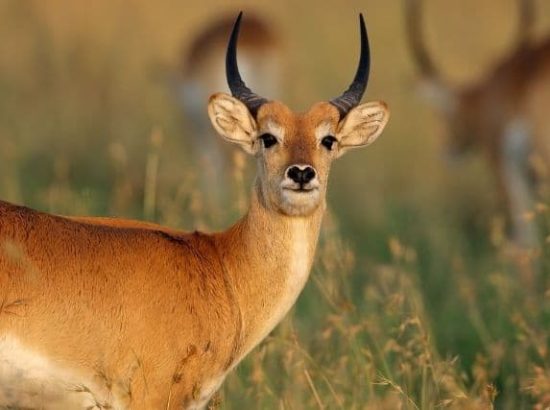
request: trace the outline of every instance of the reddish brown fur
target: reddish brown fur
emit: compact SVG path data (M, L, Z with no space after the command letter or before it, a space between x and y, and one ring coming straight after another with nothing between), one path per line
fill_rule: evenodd
M199 233L187 234L136 221L83 218L63 218L0 202L0 284L2 303L7 306L14 301L24 301L15 310L13 315L0 314L0 334L16 334L21 342L54 359L59 358L68 363L77 363L87 372L106 375L111 381L122 384L130 393L134 408L151 408L152 403L162 404L170 392L175 403L187 403L200 393L200 381L217 375L226 370L236 359L240 319L232 290L211 236ZM84 346L70 342L76 336L70 333L77 333L80 340L87 340ZM224 327L211 327L209 323L226 323Z

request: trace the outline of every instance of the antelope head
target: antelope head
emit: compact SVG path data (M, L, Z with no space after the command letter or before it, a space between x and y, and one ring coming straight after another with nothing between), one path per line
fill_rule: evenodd
M208 110L211 121L217 132L225 139L238 145L248 153L256 157L258 170L257 184L260 200L267 209L290 216L307 216L314 212L324 201L331 162L351 149L369 145L380 135L389 118L389 112L385 103L377 102L359 104L367 85L370 65L369 44L364 20L360 14L361 52L356 75L351 85L342 95L331 100L315 103L306 113L295 113L281 102L268 100L252 92L242 80L238 68L236 55L241 13L236 20L227 48L226 69L227 80L232 95L217 93L210 98Z

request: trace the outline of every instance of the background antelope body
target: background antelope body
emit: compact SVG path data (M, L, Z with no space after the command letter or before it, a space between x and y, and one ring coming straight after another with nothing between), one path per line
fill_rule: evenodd
M541 193L537 192L536 183L538 179L540 188L547 177L550 160L550 133L544 107L550 103L550 37L537 41L532 38L532 28L537 12L535 2L528 0L517 0L517 13L519 17L518 41L512 46L512 51L484 75L477 83L456 89L449 85L441 75L425 46L421 31L422 20L421 1L410 0L406 2L408 33L412 52L421 71L423 84L428 98L437 108L449 126L448 150L455 155L460 154L473 147L478 148L485 156L495 176L496 191L509 224L510 235L516 243L525 248L536 247L539 242L539 234L534 222L525 215L532 212Z

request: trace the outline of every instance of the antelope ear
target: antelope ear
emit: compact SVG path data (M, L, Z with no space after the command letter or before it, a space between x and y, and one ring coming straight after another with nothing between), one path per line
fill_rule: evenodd
M370 102L358 106L351 110L339 124L336 137L339 142L339 149L338 156L342 155L350 149L367 146L374 142L382 132L389 119L389 111L387 105L383 102Z
M218 133L225 139L230 142L240 145L248 153L254 154L257 148L256 139L257 141L257 126L256 122L245 105L237 99L225 93L218 93L210 96L208 107L208 113L213 126Z

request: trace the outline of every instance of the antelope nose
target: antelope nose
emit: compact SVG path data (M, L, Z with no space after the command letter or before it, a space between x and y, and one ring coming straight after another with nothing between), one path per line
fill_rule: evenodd
M288 168L286 173L288 178L299 184L306 184L315 178L316 174L315 170L309 166L293 165Z

